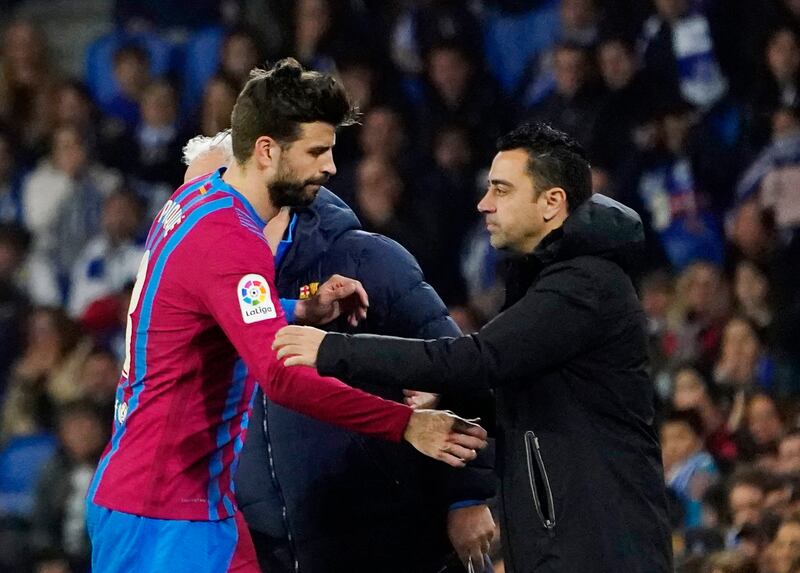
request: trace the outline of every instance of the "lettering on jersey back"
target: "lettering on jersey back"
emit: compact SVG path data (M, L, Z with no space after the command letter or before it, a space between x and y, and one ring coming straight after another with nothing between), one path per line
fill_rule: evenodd
M162 225L164 231L165 238L171 230L184 218L181 205L173 200L168 200L164 206L158 218L158 222Z

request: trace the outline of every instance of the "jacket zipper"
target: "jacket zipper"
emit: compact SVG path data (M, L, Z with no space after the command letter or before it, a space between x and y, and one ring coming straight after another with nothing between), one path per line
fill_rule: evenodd
M524 437L527 461L527 467L530 487L536 511L546 529L552 531L555 526L555 515L554 504L551 487L544 463L542 458L538 439L533 431L526 431ZM540 472L545 491L547 507L547 516L543 513L542 503L539 498L534 472L535 471L533 462L534 458Z
M268 459L271 478L278 494L281 505L281 514L285 529L287 533L287 539L292 558L295 573L299 573L300 568L296 550L294 546L293 538L288 521L288 512L275 469L275 465L272 452L272 448L268 426L268 399L264 393L262 404L264 411L263 430L267 445Z

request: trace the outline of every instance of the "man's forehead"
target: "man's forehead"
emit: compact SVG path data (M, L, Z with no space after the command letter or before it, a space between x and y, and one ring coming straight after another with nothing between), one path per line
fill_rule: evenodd
M336 131L333 125L325 122L317 121L317 122L300 123L300 137L297 141L312 142L315 144L323 144L332 145L335 141Z
M506 177L518 177L527 175L528 160L529 160L527 151L520 149L511 149L513 150L499 151L492 162L490 178L495 175L502 174Z

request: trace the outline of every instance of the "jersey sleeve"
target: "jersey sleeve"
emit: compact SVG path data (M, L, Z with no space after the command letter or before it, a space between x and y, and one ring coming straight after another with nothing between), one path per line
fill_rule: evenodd
M203 259L209 273L201 279L201 293L207 309L223 330L270 400L303 414L360 433L400 442L412 412L409 408L350 387L334 378L319 376L315 369L304 367L283 367L271 345L278 330L287 324L274 283L274 262L268 246L258 235L244 229L228 232L217 239Z

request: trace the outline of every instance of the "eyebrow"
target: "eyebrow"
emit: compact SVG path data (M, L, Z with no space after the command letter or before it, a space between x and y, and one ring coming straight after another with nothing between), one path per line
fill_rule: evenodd
M318 145L320 146L315 146L308 150L312 153L318 152L319 153L323 153L333 148L335 146L331 145Z
M506 180L498 179L493 179L489 180L489 185L497 186L502 185L508 187L514 187L514 185L510 182Z

